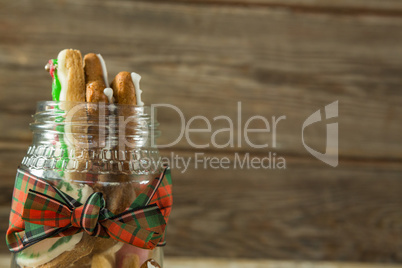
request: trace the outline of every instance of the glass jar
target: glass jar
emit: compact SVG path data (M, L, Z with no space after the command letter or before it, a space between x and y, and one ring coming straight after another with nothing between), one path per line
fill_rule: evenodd
M33 133L33 142L22 161L20 169L40 178L82 203L94 192L101 192L105 201L105 207L116 215L125 211L154 178L159 176L163 170L155 140L160 134L157 128L156 111L146 107L97 103L82 103L46 101L38 103L34 121L30 126ZM151 250L141 248L114 240L89 235L85 231L69 236L47 238L13 255L12 267L39 267L44 264L48 267L96 267L103 268L148 267L145 261L152 259L162 267L163 263L163 252L161 246Z

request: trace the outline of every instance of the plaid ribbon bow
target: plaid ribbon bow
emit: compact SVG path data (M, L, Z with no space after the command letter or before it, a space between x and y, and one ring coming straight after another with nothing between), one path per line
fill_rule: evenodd
M7 231L6 242L11 252L18 252L44 239L51 237L60 237L73 235L80 232L86 232L90 235L105 238L110 238L142 248L151 249L165 244L165 231L172 205L172 198L170 169L166 167L159 177L155 178L123 213L115 215L106 208L102 193L96 192L90 195L84 205L73 198L42 179L18 169L14 191L9 227Z

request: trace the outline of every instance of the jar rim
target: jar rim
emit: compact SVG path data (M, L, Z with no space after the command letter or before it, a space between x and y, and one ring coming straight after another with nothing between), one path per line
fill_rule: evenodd
M33 117L34 121L30 125L32 132L41 132L46 131L49 133L56 133L61 134L66 133L88 135L94 133L86 131L90 127L99 127L101 132L105 129L110 133L118 133L122 131L134 132L138 135L145 134L151 131L158 138L161 132L158 129L159 124L157 120L157 111L156 107L146 106L140 106L125 104L112 104L100 103L48 101L38 101L36 111ZM128 132L126 135L130 135Z
M150 118L155 125L159 125L156 119L157 115L157 107L151 106L142 106L126 104L122 104L98 102L86 102L64 101L41 101L37 102L35 114L33 115L34 119L40 116L58 116L63 113L68 114L74 114L82 109L89 112L89 114L94 113L98 113L98 116L106 116L114 114L121 116L130 117L138 117L143 119ZM81 119L85 119L88 114L87 112L86 116L81 114ZM109 111L109 114L105 113L105 111Z
M44 106L50 106L54 105L54 106L66 104L73 105L78 105L83 104L91 106L92 105L96 106L97 105L113 106L118 107L127 107L140 108L149 109L151 108L158 109L155 107L148 105L139 106L141 105L124 104L113 103L95 102L89 102L69 101L60 101L46 100L44 101L38 101L37 103L37 107Z

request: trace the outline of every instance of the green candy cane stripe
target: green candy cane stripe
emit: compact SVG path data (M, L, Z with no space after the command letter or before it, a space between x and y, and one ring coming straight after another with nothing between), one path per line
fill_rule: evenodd
M58 136L60 144L61 149L63 149L63 154L61 159L57 162L56 167L59 171L59 174L62 178L64 175L64 171L63 162L68 161L68 155L67 151L68 147L64 139L64 128L63 121L66 119L62 116L59 116L55 119L55 123L60 123L60 125L56 125L55 130L59 132ZM50 67L49 72L53 79L52 84L52 95L53 101L60 101L61 85L59 80L57 67L58 63L58 59L53 59L49 61ZM55 106L56 113L58 110L62 114L62 110L57 106Z
M58 76L57 66L58 62L57 59L52 59L52 68L50 72L53 78L52 87L52 96L54 101L58 101L60 100L61 86Z

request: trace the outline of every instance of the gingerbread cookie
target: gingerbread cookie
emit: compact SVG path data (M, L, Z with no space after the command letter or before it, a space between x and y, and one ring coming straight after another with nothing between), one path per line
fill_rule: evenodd
M85 102L85 82L83 65L80 51L71 49L66 49L61 51L58 55L57 60L57 70L61 88L59 99L61 101Z
M127 104L136 105L137 101L136 100L135 88L131 76L129 72L120 72L120 73L116 75L116 76L112 82L111 87L113 90L113 94L115 99L117 103L122 104Z
M90 53L85 55L84 60L85 81L86 85L86 102L109 102L108 97L104 94L104 90L107 85L107 73L105 65L103 59L99 54Z

